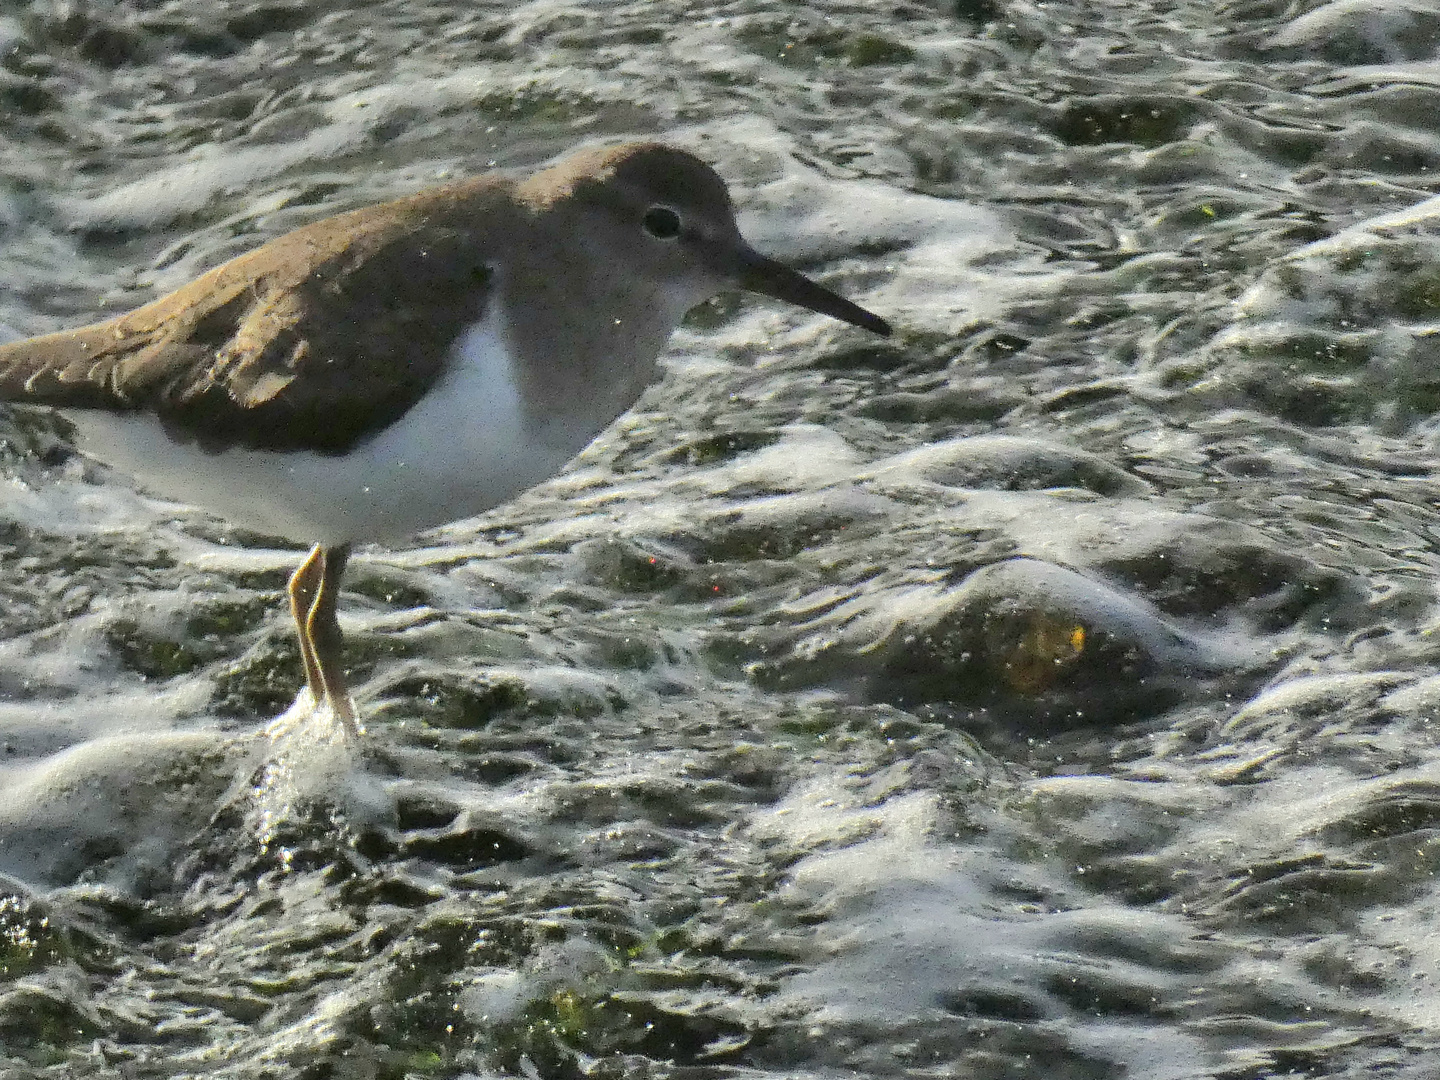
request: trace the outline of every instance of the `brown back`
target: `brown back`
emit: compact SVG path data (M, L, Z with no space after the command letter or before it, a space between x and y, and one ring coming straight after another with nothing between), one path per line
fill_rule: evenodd
M492 292L492 271L478 256L487 249L480 233L511 205L507 182L482 178L338 216L304 227L230 261L166 297L106 322L0 346L0 400L64 407L154 411L174 436L217 451L233 445L279 450L307 448L335 454L403 414L438 376L454 337L483 314Z

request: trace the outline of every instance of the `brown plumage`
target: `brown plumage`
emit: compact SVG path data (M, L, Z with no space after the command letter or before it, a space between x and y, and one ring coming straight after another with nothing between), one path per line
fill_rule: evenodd
M580 152L520 183L491 177L462 182L313 223L230 261L170 295L106 322L0 346L0 400L59 408L69 415L85 450L128 470L157 492L203 504L251 528L320 541L290 581L290 599L312 702L328 703L349 732L360 731L344 678L335 603L352 543L396 537L482 511L551 474L634 401L655 376L657 356L687 308L728 287L762 292L885 335L886 322L750 248L739 234L727 190L713 170L689 154L650 143Z
M399 418L441 372L448 348L464 327L482 317L491 270L473 254L479 250L473 220L487 202L503 205L503 185L481 180L334 217L297 230L230 261L166 297L106 322L0 346L0 399L61 407L151 411L159 416L172 436L218 450L233 445L279 450L309 449L342 453L367 432ZM361 318L345 316L364 308Z
M466 181L312 223L233 259L163 298L105 322L0 346L0 400L56 407L150 412L158 416L172 437L216 452L234 446L281 451L308 449L335 455L402 416L440 376L455 338L482 317L495 292L495 267L487 260L497 235L519 238L509 276L513 291L549 313L517 333L534 336L542 350L556 335L580 341L584 329L566 325L560 295L595 291L595 282L568 280L566 253L574 218L593 204L588 195L644 150L653 167L656 155L671 155L669 177L660 185L675 203L728 198L713 173L687 155L644 144L581 153L519 185L493 176ZM567 351L581 365L590 355L572 346Z

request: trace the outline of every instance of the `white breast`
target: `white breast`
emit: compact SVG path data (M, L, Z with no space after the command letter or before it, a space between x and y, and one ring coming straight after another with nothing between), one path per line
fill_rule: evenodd
M64 415L76 425L80 450L133 476L145 488L174 500L204 507L237 524L304 543L392 541L436 525L474 515L557 473L612 416L572 427L527 422L513 375L512 354L495 318L475 325L458 341L444 377L398 421L341 456L235 449L213 454L171 440L152 416L69 409Z

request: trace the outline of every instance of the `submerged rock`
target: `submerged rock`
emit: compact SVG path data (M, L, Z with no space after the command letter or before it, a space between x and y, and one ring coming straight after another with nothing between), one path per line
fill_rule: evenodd
M956 488L996 488L1004 490L1029 490L1067 487L1082 488L1101 495L1134 496L1149 493L1150 484L1097 455L1038 438L1002 435L981 435L954 439L925 446L881 461L864 476L885 483L921 480Z
M947 702L1033 706L1035 718L1054 723L1100 723L1161 709L1206 688L1208 680L1245 665L1254 656L1242 648L1204 639L1171 624L1141 600L1068 568L1023 557L986 566L902 615L877 650L884 658L877 671L871 694L901 704Z
M956 584L938 583L890 589L871 601L842 605L816 623L845 623L840 633L804 638L789 657L759 672L794 687L810 680L843 684L869 701L908 707L939 704L993 709L1045 726L1114 722L1160 711L1186 698L1210 694L1224 676L1256 669L1261 654L1247 643L1200 636L1170 622L1143 601L1067 567L1024 556L985 565Z
M95 875L143 894L156 876L163 879L175 845L181 845L211 817L222 794L243 775L249 756L239 745L217 734L197 732L114 737L94 740L55 755L16 775L8 775L0 797L0 871L28 882L51 886L71 884L83 875Z

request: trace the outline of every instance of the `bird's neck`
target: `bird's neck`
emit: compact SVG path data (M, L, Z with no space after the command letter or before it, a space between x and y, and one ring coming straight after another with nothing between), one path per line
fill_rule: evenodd
M553 260L519 259L499 283L506 316L505 336L515 360L515 381L523 407L538 420L559 414L583 418L597 431L629 407L657 376L657 359L684 313L684 301L661 288L617 274L612 267L599 268L587 259L566 260L559 252Z

